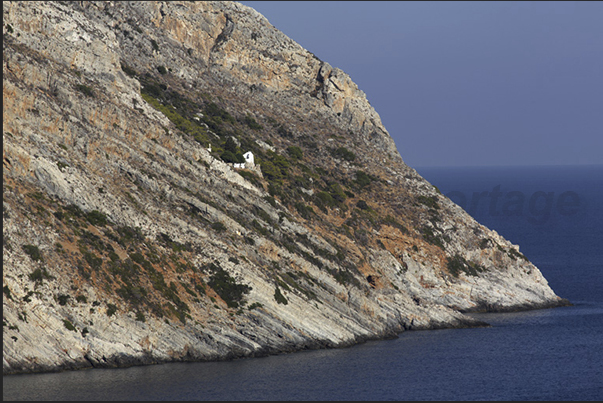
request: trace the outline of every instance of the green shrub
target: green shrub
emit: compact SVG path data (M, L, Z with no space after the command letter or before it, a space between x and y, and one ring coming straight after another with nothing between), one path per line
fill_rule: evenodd
M116 262L120 260L119 256L114 251L110 251L108 255L110 259L112 262Z
M237 171L240 175L255 185L259 187L262 187L261 182L258 176L252 172L248 171Z
M447 269L454 277L458 277L458 275L462 272L466 273L467 275L476 276L481 272L487 270L482 266L473 262L469 262L458 254L454 254L456 256L447 258Z
M87 297L86 297L83 295L80 295L76 296L76 301L80 303L87 303Z
M126 276L122 276L122 281L126 282L126 285L116 290L117 295L118 295L124 300L137 307L143 300L146 297L147 293L146 289L140 286L134 286L129 283L130 279Z
M366 210L370 209L370 208L367 203L363 200L359 200L355 206L362 210Z
M111 303L107 304L107 308L108 308L106 312L107 316L111 317L112 316L117 312L117 307L113 304L109 304Z
M409 232L407 228L396 220L393 216L389 215L387 215L384 220L384 224L389 225L391 226L399 229L401 233L406 234L410 233Z
M466 263L465 264L465 259L458 255L456 255L452 258L448 257L447 260L447 268L450 273L451 274L455 277L458 277L459 274L464 271Z
M206 128L194 123L182 116L183 110L179 111L173 107L164 105L156 99L165 95L160 85L150 83L142 88L141 93L142 98L154 108L162 113L181 131L191 136L195 140L205 146L210 142ZM214 131L219 130L219 128L212 127Z
M237 308L245 295L251 291L251 287L247 285L237 283L235 279L219 266L213 265L213 273L208 284L226 303L229 308Z
M303 152L300 147L294 146L289 146L287 149L288 154L295 160L299 160L303 159Z
M273 196L264 196L266 197L262 197L272 206L275 207L277 206L276 201Z
M233 124L237 123L232 115L231 115L225 110L213 102L209 102L204 109L205 113L210 117L213 118L213 121L209 121L204 119L204 122L214 129L211 125L223 121Z
M37 283L42 284L44 279L50 279L51 277L47 272L45 268L43 269L37 268L39 269L36 269L31 273L29 275L30 280Z
M311 206L305 205L303 202L299 202L294 204L295 208L302 217L308 220L312 218L312 216L316 214Z
M419 203L423 204L429 207L430 208L436 209L436 210L440 208L435 197L433 196L428 197L420 195L417 199Z
M28 193L28 196L34 199L39 200L45 200L45 199L44 195L40 192L30 192L32 193Z
M245 117L243 120L244 123L250 128L254 130L262 130L263 128L263 126L258 123L257 122L253 117L248 114L247 113Z
M282 188L279 184L275 183L269 183L268 188L269 189L267 189L270 196L281 196L282 198Z
M316 203L319 207L325 206L330 207L331 207L335 205L336 203L335 199L332 197L330 193L323 191L316 193L315 199Z
M429 243L437 246L441 248L441 249L445 249L445 247L442 240L440 236L436 235L430 227L425 226L422 230L422 234L424 239Z
M225 150L220 156L220 157L224 162L229 163L244 163L245 161L244 157L243 156L240 152L234 153L229 150Z
M263 174L269 181L287 178L289 175L289 161L283 156L275 153L270 150L267 154L267 160L262 160L260 166Z
M154 39L152 39L150 40L153 50L155 51L159 51L159 47L157 43Z
M61 243L60 242L56 242L55 245L55 251L58 253L65 253L65 251Z
M8 285L5 285L3 288L3 292L7 299L12 300L12 296L9 288Z
M260 207L256 205L252 205L252 210L254 214L255 215L259 217L265 222L273 226L275 224L271 217L265 210Z
M26 254L30 256L30 258L34 261L41 261L43 260L42 255L38 247L34 245L30 245L28 244L26 245L22 245L22 248Z
M168 247L172 249L175 252L187 251L191 251L192 247L189 242L182 244L176 241L173 241L170 236L164 233L160 233L158 239Z
M340 203L344 202L347 198L348 196L339 183L335 182L329 184L328 190L333 199L337 202Z
M264 236L268 235L268 230L261 224L255 219L253 219L251 223L252 227L259 233Z
M285 157L279 154L272 154L272 161L275 165L275 166L281 170L281 175L282 173L283 177L287 177L288 175L289 162Z
M82 84L78 84L76 87L77 90L81 92L85 95L89 97L93 97L95 96L94 92L92 88L86 85Z
M371 183L371 179L369 175L362 171L359 170L355 172L356 176L356 177L355 181L358 186L363 187L367 186Z
M217 221L219 222L215 222L211 225L212 229L213 229L218 232L222 232L226 230L227 229L225 225L221 222Z
M238 153L239 149L236 142L231 135L224 141L223 146L224 151L229 151L233 153L233 154Z
M137 321L146 322L146 320L145 316L141 311L137 311L136 315L136 319Z
M87 230L81 230L80 237L77 242L80 247L85 246L91 246L96 249L100 251L109 250L114 250L110 244L105 244L100 237Z
M89 223L96 226L104 226L107 224L107 220L106 215L97 210L93 210L86 214L86 218Z
M288 300L286 298L281 292L278 286L277 286L275 290L274 297L277 303L286 305L288 304Z
M117 240L122 246L126 246L127 243L144 241L144 236L139 228L134 228L127 226L121 226L116 228L116 231L119 236Z
M63 306L67 304L67 303L70 298L70 296L69 295L65 295L61 294L62 295L58 295L57 300L59 304L59 305Z
M333 276L336 280L338 282L343 285L354 285L360 288L360 284L356 277L352 275L349 271L345 270L338 270L332 269L330 271Z
M248 310L252 310L252 309L264 307L262 306L264 305L258 302L253 302L255 303L250 304L248 308Z
M78 206L74 204L70 204L65 207L65 209L68 214L73 217L80 217L84 216L84 212Z
M124 73L131 77L135 77L137 74L137 72L133 69L123 62L119 62L121 63L121 68Z
M63 320L64 326L67 330L73 331L77 331L76 327L68 320L66 319Z
M277 132L277 133L283 137L287 138L291 138L293 137L293 133L285 127L281 125L281 126L278 127Z
M513 248L509 248L506 254L514 260L517 260L517 258L524 259L522 260L529 261L527 258L527 257L520 252Z
M263 161L261 165L260 165L262 173L265 178L270 181L271 180L280 179L282 176L280 170L270 161Z
M165 67L161 65L156 67L158 68L157 69L159 73L163 75L167 74L167 71Z
M354 161L356 158L355 154L343 146L332 150L331 153L334 157L345 160L346 161Z
M18 319L27 323L27 313L25 311L21 311L23 312L18 313Z
M84 248L80 248L80 253L81 251L84 258L84 259L89 265L92 269L96 270L100 268L101 268L103 262L102 258L97 256L94 252L91 252Z

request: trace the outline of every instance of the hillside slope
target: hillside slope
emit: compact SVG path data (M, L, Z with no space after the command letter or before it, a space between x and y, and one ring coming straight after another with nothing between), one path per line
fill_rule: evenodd
M255 356L311 348L344 346L409 330L483 325L462 312L530 309L566 305L549 287L545 278L510 242L476 222L407 165L365 95L344 72L320 60L273 27L256 11L233 2L4 2L3 19L3 374L94 367L111 367L185 360L212 360ZM255 163L235 168L251 150Z

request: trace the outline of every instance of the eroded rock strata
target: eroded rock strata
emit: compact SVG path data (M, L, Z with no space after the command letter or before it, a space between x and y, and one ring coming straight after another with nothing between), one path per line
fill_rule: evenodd
M549 287L545 278L510 242L476 222L407 165L365 95L344 72L325 63L280 32L255 10L233 2L3 2L3 374L254 356L312 348L345 346L369 339L388 337L405 330L483 325L462 312L531 309L566 304ZM241 156L250 150L254 156L253 166ZM246 162L243 170L232 165Z

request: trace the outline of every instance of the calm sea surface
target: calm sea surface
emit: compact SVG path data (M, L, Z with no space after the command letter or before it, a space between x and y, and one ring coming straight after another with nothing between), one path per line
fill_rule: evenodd
M3 376L3 400L599 400L603 399L603 166L577 167L449 168L424 168L417 171L473 215L479 221L520 246L520 250L541 270L557 294L570 300L575 306L517 313L474 315L494 326L487 328L406 332L397 339L367 343L346 349L310 351L260 358L208 363L182 363L120 369L102 369L46 374Z

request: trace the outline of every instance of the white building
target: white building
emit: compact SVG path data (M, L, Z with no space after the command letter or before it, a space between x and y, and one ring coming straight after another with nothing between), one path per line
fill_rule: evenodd
M259 168L259 164L257 167L254 162L254 157L253 152L249 151L242 155L244 156L245 162L243 163L233 163L233 167L239 169L247 169L252 170L257 172L261 175L261 171Z
M254 156L252 152L250 151L249 151L242 155L245 158L246 164L249 164L249 167L252 168L254 167Z

